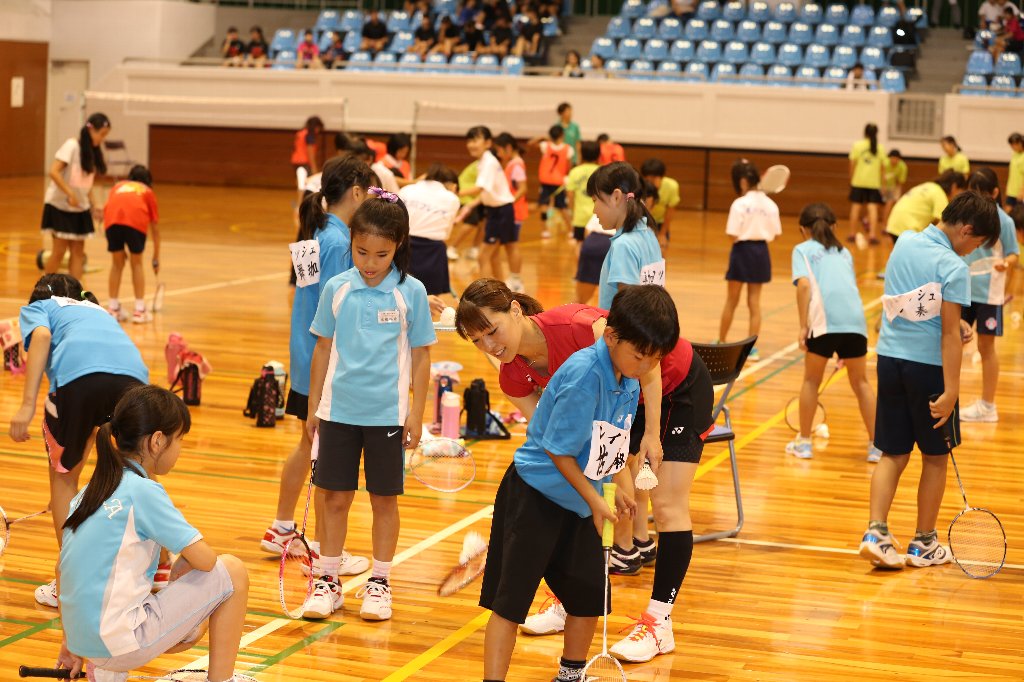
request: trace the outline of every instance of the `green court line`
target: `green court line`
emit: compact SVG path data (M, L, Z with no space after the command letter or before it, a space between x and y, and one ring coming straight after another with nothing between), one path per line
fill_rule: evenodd
M49 621L32 626L20 633L9 637L0 641L0 648L2 648L48 629L56 628L60 621L59 617Z
M4 623L15 624L29 627L34 626L39 623L35 621L27 621L18 619L4 618L0 618L0 622Z
M289 657L337 630L345 624L341 622L330 622L314 634L307 637L272 655L267 657L260 663L246 670L246 674L253 674L261 672L272 666L277 664Z
M40 585L46 584L47 583L36 580L9 577L0 575L0 581L4 582L8 582L28 585L36 587Z

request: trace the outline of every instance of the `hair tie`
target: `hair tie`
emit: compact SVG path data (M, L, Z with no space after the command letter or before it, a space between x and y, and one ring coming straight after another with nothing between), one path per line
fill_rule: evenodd
M633 199L635 198L635 194L633 192L629 192L625 194L627 200Z
M80 296L81 300L86 300L87 297L91 292L84 290L80 292Z
M53 291L52 288L50 284L46 284L47 289L49 290L52 295Z
M390 192L379 187L372 186L367 190L369 194L393 204L398 202L399 198L397 194Z

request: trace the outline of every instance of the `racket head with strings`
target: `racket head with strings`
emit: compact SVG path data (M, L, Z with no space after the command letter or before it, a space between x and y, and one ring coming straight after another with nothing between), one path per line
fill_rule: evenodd
M795 433L800 433L800 414L799 397L792 397L787 404L785 412L785 418L787 425ZM819 429L819 427L825 423L826 416L824 406L818 400L812 419L812 434Z
M790 178L790 169L784 165L773 165L762 174L759 186L761 190L767 194L777 194L783 191L786 187Z
M297 535L287 542L281 556L279 574L279 593L283 614L292 619L298 619L302 617L306 602L312 594L314 579L312 569L312 557L309 546L301 535Z
M165 286L163 282L158 282L154 294L151 305L151 312L161 312L164 303L165 291Z
M8 546L10 539L10 523L4 509L0 505L0 557L2 557L7 546Z
M992 273L997 262L1001 260L993 256L978 259L969 264L969 274L972 276L979 276Z
M418 482L429 488L439 492L452 493L463 489L474 480L476 471L475 463L470 451L457 441L449 438L435 438L421 442L411 455L409 461L409 469Z
M627 680L624 670L618 660L606 653L600 653L590 659L584 668L581 679L590 682L604 682L608 681L623 682Z
M981 508L967 508L959 513L950 524L947 536L949 547L955 562L967 576L977 579L985 579L993 576L1001 570L1005 564L1007 549L1005 530L997 516L989 510Z
M483 573L487 558L487 549L486 544L482 551L473 555L466 561L453 568L442 580L437 589L438 597L448 597L458 592L470 584Z

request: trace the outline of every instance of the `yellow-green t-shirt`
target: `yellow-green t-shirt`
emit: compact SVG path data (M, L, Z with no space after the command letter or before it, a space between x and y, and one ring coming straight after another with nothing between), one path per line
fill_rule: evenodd
M582 227L587 224L594 212L594 200L586 194L586 189L589 178L598 168L598 164L585 163L575 167L567 174L565 182L566 190L573 193L573 204L572 227Z
M920 231L941 218L942 213L948 203L948 198L941 186L934 182L929 181L913 187L898 200L891 211L886 228L888 233L898 236L907 230Z
M952 156L944 155L938 159L938 171L940 175L947 170L953 170L967 176L970 172L970 166L969 161L963 153L958 152Z
M462 170L458 177L459 185L460 190L476 186L478 167L478 161L473 161ZM473 201L475 197L467 196L460 196L460 204L465 205Z
M659 225L664 222L668 208L675 208L681 201L679 185L675 179L668 177L663 177L661 183L658 193L658 200L650 211L652 215Z
M908 168L905 162L900 160L893 164L887 157L886 162L883 168L885 176L885 188L894 189L906 182L908 175Z
M1006 191L1007 197L1012 198L1019 198L1024 191L1024 151L1013 153L1009 164L1009 173Z
M865 138L853 144L848 158L855 163L851 186L859 188L873 189L880 190L882 179L882 160L886 158L886 152L881 144L877 145L875 154L870 153L870 140Z

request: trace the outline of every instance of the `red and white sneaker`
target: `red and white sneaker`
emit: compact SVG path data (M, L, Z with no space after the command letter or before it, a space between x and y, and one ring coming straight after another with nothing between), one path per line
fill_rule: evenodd
M261 542L261 548L266 552L272 554L281 555L286 545L290 540L298 535L295 528L284 532L278 531L273 525L267 529Z
M658 622L650 614L644 613L637 619L630 635L610 648L609 653L617 659L632 663L643 663L651 660L657 655L669 653L675 648L671 617L665 618Z
M158 592L167 587L170 581L171 568L172 564L168 561L167 563L159 563L153 578L152 588L154 592Z
M552 593L548 592L548 596L536 614L528 617L519 627L522 632L526 634L539 636L556 634L565 630L566 612L562 604Z

